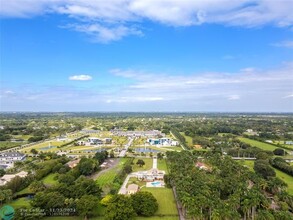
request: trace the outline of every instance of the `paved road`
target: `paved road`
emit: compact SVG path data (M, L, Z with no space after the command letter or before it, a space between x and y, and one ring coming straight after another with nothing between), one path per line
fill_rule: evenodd
M156 169L157 169L157 158L153 158L153 168Z
M124 157L126 154L128 149L131 145L134 139L132 138L130 138L127 144L124 145L124 149L120 152L118 157Z
M132 173L128 175L127 176L122 185L118 193L119 194L127 194L127 191L126 186L128 182L131 177L137 177L136 173Z

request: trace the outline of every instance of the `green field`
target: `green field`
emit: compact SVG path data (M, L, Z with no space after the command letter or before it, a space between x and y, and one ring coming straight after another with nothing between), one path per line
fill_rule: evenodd
M32 145L32 146L21 149L20 151L25 152L30 152L31 149L36 149L37 151L48 152L52 152L59 151L59 148L56 147L63 145L62 144L68 143L69 142L57 141L46 141L48 142L39 143L41 144ZM44 148L48 147L50 146L53 148L45 149L41 149Z
M160 159L157 160L158 164L157 162L157 168L160 170L164 170L166 173L167 175L169 173L167 167L166 160L164 159L160 160Z
M178 215L178 213L175 200L173 194L172 189L166 188L149 188L146 187L142 188L142 191L147 191L152 193L157 200L159 205L159 208L155 215Z
M13 207L15 209L22 207L28 207L29 209L30 205L29 200L30 202L30 200L26 198L19 198L19 199L12 201L4 205L9 205Z
M45 185L54 185L58 183L58 181L54 179L57 175L56 173L52 173L50 174L42 179L42 180Z
M254 165L254 161L250 160L240 160L242 161L237 161L239 162L243 165L249 168L250 171L254 171L253 167Z
M0 150L3 150L11 148L18 146L19 146L24 143L22 142L16 142L4 141L0 141Z
M181 135L185 138L186 142L189 147L193 147L193 142L192 137L188 136L186 136L184 132L180 132Z
M279 170L275 169L276 175L278 177L284 181L286 184L287 182L288 187L287 190L292 196L293 194L293 177Z
M127 158L121 158L120 157L119 162L116 166L111 168L111 169L104 173L100 176L98 178L96 181L98 185L100 185L102 187L106 186L108 184L113 183L114 179L117 174L122 168L124 164L127 160L130 160Z
M136 163L138 159L137 157L136 159L134 159L133 163L135 164L132 166L133 172L142 171L148 170L152 168L153 166L153 159L151 158L139 158L142 159L145 163L145 165L141 167L137 165L136 164Z
M251 145L252 146L257 147L263 150L273 151L274 150L277 148L276 146L266 143L261 142L247 138L239 137L238 139L243 142Z

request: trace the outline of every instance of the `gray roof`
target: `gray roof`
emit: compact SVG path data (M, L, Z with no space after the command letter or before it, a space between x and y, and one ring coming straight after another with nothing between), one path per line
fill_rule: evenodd
M5 153L0 153L0 158L3 157L1 158L5 157L3 158L10 157L21 157L25 156L25 154L18 152L3 152Z

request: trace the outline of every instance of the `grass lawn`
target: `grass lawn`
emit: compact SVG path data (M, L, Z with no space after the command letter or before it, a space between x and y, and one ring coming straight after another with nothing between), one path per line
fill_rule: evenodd
M239 163L243 165L248 167L250 171L254 171L253 167L254 165L254 161L250 160L238 160Z
M27 187L22 190L16 193L16 195L19 195L28 193L32 193L32 191L28 188L30 187Z
M180 132L181 135L185 138L186 142L189 147L193 147L193 142L192 137L188 136L186 136L184 132Z
M163 170L167 173L165 174L168 174L168 171L166 161L165 159L160 160L160 159L157 160L158 164L157 162L157 167L159 170Z
M160 150L173 151L182 151L183 150L181 146L180 148L179 144L178 146L165 147L161 147L159 148Z
M25 152L30 152L31 149L36 149L37 151L48 152L52 152L59 151L59 148L56 147L63 145L62 144L68 143L69 142L57 141L47 141L39 144L33 145L32 146L21 149L20 151ZM51 148L48 147L51 146Z
M172 189L166 188L152 188L144 187L143 186L142 191L147 191L152 193L157 200L159 205L159 208L157 212L156 211L156 215L178 215L178 213L175 200L173 194Z
M257 147L263 150L273 151L274 150L277 148L276 146L266 143L261 142L247 138L239 137L238 139L243 142L251 145L252 146Z
M20 142L16 142L4 141L0 141L0 150L3 150L19 146L24 143Z
M127 160L130 160L127 158L121 158L120 157L119 162L116 166L111 168L111 169L104 173L100 176L98 178L96 181L98 184L99 185L102 187L110 183L113 183L114 179L117 174L122 168L124 164Z
M13 207L15 209L22 207L28 207L29 209L30 205L29 202L30 200L26 198L19 198L19 199L12 201L4 205L9 205Z
M56 173L52 173L50 174L42 179L42 180L45 185L54 185L58 183L58 181L54 179L57 175Z
M293 177L279 170L275 169L276 175L278 177L284 181L286 184L287 182L288 187L287 189L290 194L293 195Z
M145 171L151 169L153 166L153 159L151 158L135 158L133 162L135 164L132 166L133 172L141 171ZM137 159L142 159L145 163L145 165L141 167L135 163L139 160Z

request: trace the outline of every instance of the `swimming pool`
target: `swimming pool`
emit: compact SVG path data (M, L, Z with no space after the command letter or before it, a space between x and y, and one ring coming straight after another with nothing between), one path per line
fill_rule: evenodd
M154 186L161 186L161 182L155 181L157 182L155 182L150 183Z

